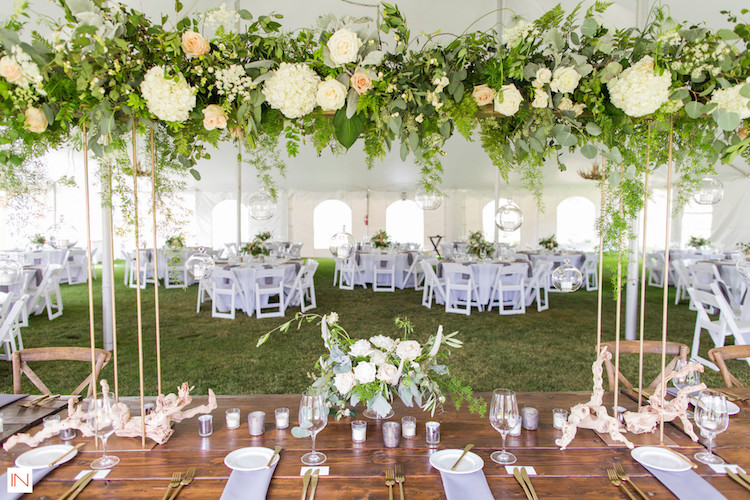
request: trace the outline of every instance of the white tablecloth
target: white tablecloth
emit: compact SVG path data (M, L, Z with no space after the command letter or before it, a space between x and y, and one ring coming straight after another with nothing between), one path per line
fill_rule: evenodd
M288 262L274 265L266 264L245 264L241 266L226 266L222 269L227 269L232 271L237 279L244 297L244 301L240 300L236 300L236 308L245 311L249 315L253 314L255 306L255 274L257 269L262 269L281 268L285 269L284 281L289 281L294 279L298 270L300 263ZM230 299L226 296L214 297L218 311L227 312L230 308Z
M490 300L490 296L498 270L502 267L511 264L511 262L505 262L496 261L492 262L471 262L463 263L470 271L477 286L479 298L479 302L484 305L488 304ZM506 292L505 299L512 300L512 295L518 292ZM442 263L438 263L438 275L442 277ZM436 299L440 304L444 303L440 297L436 293ZM457 292L459 298L465 299L464 294ZM519 263L518 261L513 263Z
M400 289L409 286L413 286L413 277L409 278L408 282L404 281L405 273L410 269L417 252L399 252L401 253L390 254L395 256L395 286ZM366 283L373 283L373 264L376 258L384 255L375 253L358 251L356 254L357 263L364 268L364 277ZM388 278L384 276L381 280L381 284L385 284L384 280Z

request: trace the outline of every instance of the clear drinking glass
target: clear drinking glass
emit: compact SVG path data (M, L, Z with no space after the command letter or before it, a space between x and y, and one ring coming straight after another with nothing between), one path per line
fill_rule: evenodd
M695 424L700 427L702 434L708 438L708 450L696 453L694 456L696 460L706 464L723 464L724 460L712 453L713 440L716 434L723 432L727 429L729 420L726 400L725 395L717 391L711 390L704 390L699 393L695 406L694 417Z
M511 464L515 463L517 459L515 455L506 451L505 444L507 435L516 425L520 418L515 392L508 389L494 389L489 415L490 422L494 429L498 431L502 437L502 451L496 451L491 454L490 458L495 462L499 464Z
M303 393L299 410L299 423L301 427L311 433L312 443L312 451L302 456L302 463L312 466L320 465L325 462L327 458L325 454L315 451L315 441L317 433L321 431L327 424L329 410L326 403L325 393L318 388L310 388Z
M680 390L688 386L694 386L700 384L700 372L696 370L691 370L683 377L676 377L672 378L672 382L675 388ZM676 372L681 371L687 364L695 362L692 360L687 360L685 361L678 359L673 370Z
M114 431L113 422L114 416L112 410L114 403L114 394L111 392L105 392L95 398L88 398L88 407L86 419L88 427L94 435L99 437L103 445L103 456L93 461L90 466L93 469L108 469L119 463L120 459L115 456L108 456L106 452L106 443L108 438Z

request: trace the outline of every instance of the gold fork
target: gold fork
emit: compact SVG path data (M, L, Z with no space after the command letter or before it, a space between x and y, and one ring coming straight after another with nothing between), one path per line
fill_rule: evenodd
M400 464L396 465L395 474L395 480L397 484L398 482L400 493L400 500L404 500L404 495L403 484L405 480L405 476L403 468Z
M385 473L385 483L389 488L389 500L393 500L393 487L395 483L395 475L393 469L387 469Z
M177 487L180 483L181 479L181 473L175 472L172 476L167 490L161 500L167 500L172 490Z
M194 477L195 471L195 467L190 467L186 472L183 478L175 490L169 500L174 500L177 496L183 487L189 485L192 481Z
M620 462L615 460L614 465L614 470L619 479L630 484L639 495L645 500L650 500L639 487L630 479L628 475L624 470Z
M622 486L622 488L631 500L637 500L633 496L624 485L616 474L613 469L607 469L607 474L610 482L616 487Z

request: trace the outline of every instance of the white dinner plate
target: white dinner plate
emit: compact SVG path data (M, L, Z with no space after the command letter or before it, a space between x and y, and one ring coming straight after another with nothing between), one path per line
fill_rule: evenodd
M16 458L15 463L16 467L24 467L34 469L48 468L49 464L75 448L74 446L65 444L60 444L56 445L50 445L32 449L24 453ZM77 448L73 453L69 454L55 465L59 465L72 459L78 454Z
M463 449L444 449L432 454L429 460L432 466L441 472L457 474L468 474L482 469L484 464L483 459L473 452L468 452L457 466L455 470L450 470L463 452Z
M740 407L733 402L732 402L727 399L726 403L727 405L728 414L731 416L732 415L738 414L740 411ZM696 399L695 397L690 397L689 401L695 408Z
M661 470L677 472L691 469L691 465L677 455L666 449L654 446L644 446L633 449L631 452L632 457L640 463L646 466Z
M225 457L224 462L226 466L234 470L245 471L250 471L259 470L265 468L269 460L274 453L273 449L262 447L247 447L232 451ZM278 461L280 456L277 454L272 465Z

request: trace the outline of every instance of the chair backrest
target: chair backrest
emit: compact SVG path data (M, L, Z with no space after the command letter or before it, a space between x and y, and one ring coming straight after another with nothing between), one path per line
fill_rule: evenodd
M503 284L509 285L510 284L518 284L523 283L528 274L528 264L524 263L515 263L509 265L500 267L498 272L497 279L501 280Z
M666 342L666 354L674 357L665 368L665 373L669 373L673 370L678 358L686 361L688 356L689 350L688 346L682 343L670 342ZM615 367L611 360L605 360L605 364L608 376L609 384L609 390L614 392L617 388L617 379L619 378L628 389L635 390L632 384L620 372L616 378L615 373ZM640 341L620 341L619 346L619 354L638 354L640 351ZM661 341L643 341L643 350L644 354L656 354L661 355L663 346ZM649 385L645 390L652 393L661 380L661 373ZM607 346L608 350L614 357L615 353L615 342L603 342L601 346Z
M547 276L550 272L552 270L553 264L551 261L545 260L537 260L533 267L533 273L531 281L532 283L536 283L540 286L547 284Z
M395 262L396 256L394 255L385 254L373 256L372 261L373 268L379 270L391 270L395 268Z
M289 247L288 254L290 257L295 258L300 258L301 254L301 249L303 245L303 243L295 243Z
M2 318L0 322L0 342L6 342L12 339L14 333L19 328L18 325L24 306L30 295L24 295L19 299L13 302L11 298L6 299L6 302L12 302L6 313Z
M446 283L457 284L466 284L473 281L473 277L470 266L465 266L461 264L444 262L442 265L443 269L443 275L446 279Z
M598 258L598 254L586 254L582 267L581 271L589 270L593 270L597 267L599 259Z
M425 275L426 283L431 283L437 286L439 283L438 278L436 274L432 264L429 259L423 259L418 261Z
M303 286L313 284L314 280L314 276L317 269L319 265L318 261L311 259L307 259L303 268L302 267L301 283Z
M82 347L45 347L19 350L14 352L12 356L13 388L15 394L21 393L21 375L25 374L34 385L47 395L51 392L27 364L27 362L40 361L78 361L91 363L91 349ZM110 359L111 353L102 349L94 349L94 372L97 378L102 368ZM92 389L90 385L91 379L91 373L89 373L85 380L69 394L77 396L86 386L90 386L86 395L91 395Z
M223 290L225 291L232 290L236 292L240 291L240 287L235 275L231 270L221 269L217 269L215 268L210 279L213 281L213 290Z
M228 255L228 257L236 257L238 254L237 248L237 244L235 243L226 243L225 245L227 249Z
M741 311L742 307L738 304L733 294L729 290L726 284L723 280L716 280L710 286L715 296L719 296L723 298L729 305L734 314L738 316L741 315Z
M726 387L730 389L734 385L740 387L744 387L742 383L733 375L731 374L726 365L725 361L728 360L742 358L750 358L750 345L735 345L713 348L708 351L709 357L719 368Z
M713 322L711 317L720 307L716 296L712 293L692 288L688 288L688 293L697 310L698 320L703 324L704 328L709 327Z
M452 258L454 254L453 247L452 243L444 242L439 244L440 252L441 252L443 257L446 258Z
M278 268L266 269L264 268L255 270L255 282L266 286L271 285L283 285L283 281L287 271L284 267Z
M721 321L724 322L731 332L735 335L739 335L740 331L738 320L739 319L729 303L725 299L721 293L715 294L711 294L720 312Z
M695 262L690 268L690 272L692 272L693 279L693 283L699 285L710 285L718 276L720 279L720 274L715 264L707 262Z

